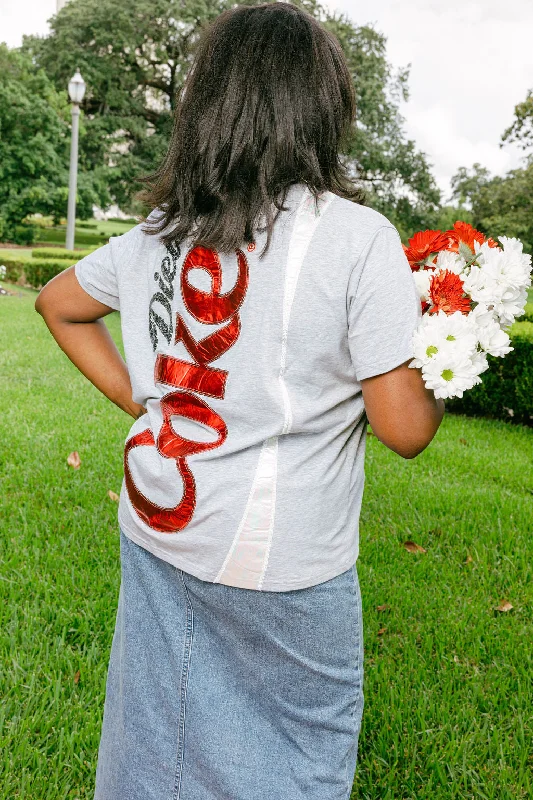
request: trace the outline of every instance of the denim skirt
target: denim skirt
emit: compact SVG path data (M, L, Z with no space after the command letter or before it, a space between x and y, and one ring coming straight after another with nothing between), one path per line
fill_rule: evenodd
M121 584L107 680L105 705L97 768L95 800L349 800L355 771L363 704L363 635L361 601L356 565L336 577L312 587L284 592L255 591L202 581L160 559L131 541L120 531Z

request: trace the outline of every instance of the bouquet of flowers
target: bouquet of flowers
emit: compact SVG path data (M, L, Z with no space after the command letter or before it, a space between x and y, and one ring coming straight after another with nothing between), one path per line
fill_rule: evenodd
M422 303L422 318L413 338L414 359L408 366L421 369L426 387L433 390L437 398L462 397L464 392L481 382L480 376L489 366L487 355L502 357L512 350L507 329L523 313L527 297L527 287L531 285L531 256L523 253L523 245L518 239L501 236L498 242L485 236L467 223L457 221L452 229L444 232L428 230L416 233L404 247Z

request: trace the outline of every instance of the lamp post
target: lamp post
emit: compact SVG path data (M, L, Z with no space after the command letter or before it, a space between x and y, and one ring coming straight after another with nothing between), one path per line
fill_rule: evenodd
M69 83L68 88L69 95L72 103L72 127L70 161L69 186L66 243L66 249L72 250L74 246L76 207L77 180L78 160L78 140L80 105L83 99L85 93L86 85L78 68L75 74Z

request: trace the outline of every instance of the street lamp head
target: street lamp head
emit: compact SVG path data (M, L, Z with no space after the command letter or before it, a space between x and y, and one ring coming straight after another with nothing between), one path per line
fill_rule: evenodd
M86 85L80 73L79 69L77 69L75 74L70 81L68 86L68 90L71 101L78 106L82 102L86 89Z

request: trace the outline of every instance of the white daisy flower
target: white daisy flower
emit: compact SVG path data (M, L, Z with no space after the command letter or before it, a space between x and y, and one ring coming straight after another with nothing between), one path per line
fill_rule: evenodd
M531 285L531 279L532 257L530 254L523 254L523 243L516 238L512 238L501 236L499 239L503 246L504 252L507 255L511 256L519 262L522 268L525 280L524 285L528 286Z
M457 253L445 250L438 253L436 264L436 270L447 270L459 275L463 273L466 263L465 259Z
M435 314L425 314L413 337L413 344L414 360L410 366L420 368L436 357L440 353L444 352L463 355L468 358L473 354L476 349L478 341L475 328L469 315L465 315L458 311L448 316L444 311L440 311Z
M481 382L479 375L485 368L483 360L476 352L474 359L469 358L459 352L454 353L450 351L446 353L440 353L423 366L422 372L426 387L433 390L436 398L462 397L464 392Z
M476 350L473 354L471 358L472 364L474 369L478 375L490 368L487 358L487 355L484 351Z
M480 254L479 265L473 265L468 275L464 276L464 288L474 301L492 310L502 326L508 326L523 312L527 297L526 287L531 284L530 259L521 253L521 243L501 237L505 240L505 249L490 248L487 244L477 245L476 250Z
M421 269L412 273L413 277L420 299L427 302L429 299L429 291L431 278L436 270L430 269Z
M510 344L510 337L500 326L498 322L494 321L493 322L478 329L477 333L480 345L483 351L493 356L502 357L514 349Z
M472 267L472 271L476 274L478 269L482 273L476 275L476 282L477 288L481 288L481 284L485 286L496 284L519 289L531 284L531 259L521 253L521 249L513 245L509 246L508 242L513 241L507 239L505 249L492 248L486 243L477 246L476 251L479 256L477 268Z
M495 321L497 317L494 311L493 307L489 307L486 303L478 303L469 314L470 319L472 320L472 324L477 328L486 326Z
M494 311L503 327L508 327L513 323L515 319L523 314L527 299L527 292L526 288L517 289L515 288L507 288L501 295L501 296L493 305Z

